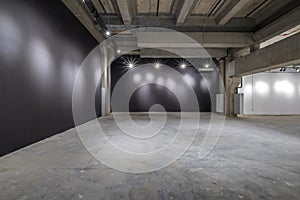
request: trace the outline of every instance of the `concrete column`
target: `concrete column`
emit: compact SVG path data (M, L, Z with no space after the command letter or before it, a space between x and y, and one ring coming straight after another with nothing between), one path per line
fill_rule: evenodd
M101 80L101 106L102 112L101 110L101 115L104 116L108 115L110 112L110 108L109 110L108 105L110 101L109 96L110 98L109 83L109 73L110 71L108 67L108 50L105 44L101 45L100 44L101 58L101 71L102 75Z
M228 65L229 63L228 59L226 62L225 60L225 115L228 116L236 116L234 113L234 94L235 94L237 89L240 84L240 77L232 77L228 75L229 69Z
M109 50L107 56L108 56L107 59L107 88L106 105L106 110L107 114L110 114L111 112L111 64L114 60L115 59L115 55L113 51L111 50Z
M115 58L114 52L108 47L110 46L106 44L108 43L104 43L100 45L101 57L101 70L102 74L101 81L101 98L102 102L100 103L102 104L101 107L102 110L101 115L104 116L109 115L111 112L111 70L110 66L112 62Z

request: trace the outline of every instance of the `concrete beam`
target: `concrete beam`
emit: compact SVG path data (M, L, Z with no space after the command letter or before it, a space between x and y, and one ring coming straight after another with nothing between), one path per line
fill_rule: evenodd
M181 10L180 10L178 15L177 18L176 24L182 24L186 21L185 20L190 12L190 10L191 10L194 3L194 0L184 0Z
M64 0L61 1L68 7L68 8L77 18L85 27L99 43L103 41L104 39L104 37L101 32L99 32L96 28L92 19L91 15L86 8L84 2L82 1Z
M281 67L290 65L299 64L300 62L300 33L295 35L262 49L256 51L244 57L239 58L231 63L234 67L234 72L231 76L242 76L262 72Z
M132 20L132 17L129 10L129 1L127 0L117 0L118 7L122 18L124 24L126 25L130 25Z
M262 42L270 39L275 36L280 34L290 29L299 25L300 25L300 6L298 6L291 11L284 15L280 18L278 19L266 26L256 32L255 31L254 37L255 41L260 42Z
M216 25L215 20L210 18L206 20L205 27L204 27L204 23L205 17L201 16L188 16L183 24L180 24L180 26L176 25L176 22L172 16L161 16L157 17L144 15L140 15L135 17L131 25L124 25L122 21L118 16L109 16L109 20L110 24L106 25L112 30L121 31L132 29L138 27L144 27L146 23L148 27L163 27L182 32L198 32L204 28L205 32L252 32L256 31L256 23L254 18L233 18L225 25Z
M226 49L222 49L210 48L203 49L183 48L164 48L164 50L156 49L141 49L140 52L140 57L143 58L218 58L225 57L227 53Z
M187 36L182 35L182 33L176 32L137 32L137 39L138 47L143 48L155 48L159 47L164 48L198 48L200 43L204 48L241 48L249 46L253 44L254 42L252 38L254 34L250 33L224 32L206 32L203 37L203 32L184 32Z
M228 6L217 16L216 21L217 24L222 25L226 24L231 19L250 1L251 0L232 0Z

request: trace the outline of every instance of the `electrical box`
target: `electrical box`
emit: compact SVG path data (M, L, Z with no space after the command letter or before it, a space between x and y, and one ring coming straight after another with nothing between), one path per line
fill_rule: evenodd
M234 114L240 115L244 114L244 94L242 93L238 93L240 94L234 94Z

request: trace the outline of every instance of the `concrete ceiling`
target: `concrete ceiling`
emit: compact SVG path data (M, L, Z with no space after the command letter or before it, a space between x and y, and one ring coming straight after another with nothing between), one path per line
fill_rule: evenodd
M284 26L284 17L293 21L293 26L300 25L300 1L298 0L91 0L106 25L113 34L134 28L141 27L161 27L179 31L191 35L199 42L208 48L213 48L212 52L218 51L218 55L223 54L228 49L249 47L249 46L269 40L274 34L281 33L288 30L289 26ZM103 32L100 27L95 21L82 0L62 0L65 4L100 43L104 39ZM131 35L130 45L138 46L137 39ZM154 48L155 44L155 38L153 38L153 44L149 45ZM205 31L204 35L206 39L205 44L202 38ZM218 49L225 50L221 54ZM275 22L279 21L279 27ZM156 10L159 2L158 12ZM217 40L213 39L218 36ZM187 48L192 48L188 45ZM172 45L168 47L172 48Z
M138 14L151 14L156 13L157 9L157 4L158 0L136 0L136 3ZM175 0L167 0L165 1L159 1L159 13L164 14L171 14L173 4Z

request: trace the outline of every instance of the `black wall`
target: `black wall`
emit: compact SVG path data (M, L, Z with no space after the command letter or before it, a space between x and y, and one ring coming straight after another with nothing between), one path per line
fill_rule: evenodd
M37 0L2 0L0 8L0 90L1 94L0 103L0 156L70 128L74 126L72 111L72 92L74 79L77 71L86 55L97 45L97 42L66 7L60 0L43 1ZM98 93L96 97L98 108L96 108L99 116L100 110L100 97Z
M155 104L159 104L163 106L167 112L178 112L186 110L181 110L180 105L175 95L170 89L161 85L153 83L141 86L134 92L130 99L129 108L129 112L147 112L151 106ZM212 102L208 87L202 76L190 63L184 70L180 69L180 63L184 61L181 59L160 59L159 61L165 65L173 68L179 72L182 76L187 75L191 78L194 84L193 87L195 94L196 94L199 106L199 110L203 112L212 112ZM124 56L116 60L111 64L112 92L113 93L114 88L117 83L123 75L127 72L126 63L129 60L135 60L137 66L144 66L148 64L149 71L156 70L153 64L158 61L154 59L146 59L135 57L128 57ZM212 88L213 94L210 94L214 97L217 92L218 79L217 78L217 72L213 72L209 73L206 73L207 79L205 80L210 82L209 83ZM129 85L133 84L133 79L127 78L125 84ZM183 90L181 95L182 95L187 99L191 97ZM137 73L134 69L130 72L133 76L136 72ZM112 108L113 111L124 111L126 110L121 110ZM183 83L183 79L181 83L175 83L179 85ZM187 60L183 62L188 63ZM190 111L195 111L193 110L187 110ZM122 98L119 100L122 101Z

